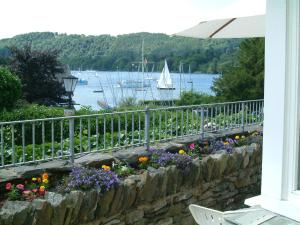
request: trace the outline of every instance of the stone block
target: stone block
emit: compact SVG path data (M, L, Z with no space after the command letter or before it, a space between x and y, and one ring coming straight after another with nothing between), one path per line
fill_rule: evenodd
M173 218L171 217L167 218L165 218L158 221L157 224L162 225L172 225L173 223Z
M85 223L91 221L95 219L95 212L97 207L98 197L98 191L96 190L90 190L92 191L85 192L83 198L83 199L78 216L78 218L81 223Z
M114 161L114 157L108 154L98 153L90 153L79 158L75 159L75 163L81 165L81 166L90 167L101 168L102 165L112 165L110 164Z
M144 216L144 211L142 210L132 210L134 211L126 212L125 216L126 224L132 224L141 220Z
M29 217L32 210L32 208L29 202L21 201L6 201L0 210L0 224L3 225L25 225L27 220L32 222L32 219L28 218Z
M50 225L51 223L51 219L53 211L51 205L44 199L36 199L32 201L32 206L34 210L33 217L32 225Z
M115 192L115 188L113 188L103 194L100 194L98 197L97 207L95 211L95 214L96 218L101 218L107 216L109 212L111 205L112 202L114 198Z
M60 194L52 192L46 192L45 199L51 204L53 211L51 219L51 225L63 225L67 207L66 206L66 197Z
M127 209L133 206L136 200L137 193L136 186L136 182L134 180L130 179L126 179L125 181L124 179L124 199L123 201L124 205L124 209Z

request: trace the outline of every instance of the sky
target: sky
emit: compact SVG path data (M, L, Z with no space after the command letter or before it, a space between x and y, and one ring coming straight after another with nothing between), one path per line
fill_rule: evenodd
M31 32L39 32L48 31L61 33L93 35L108 34L115 35L140 32L149 32L173 34L191 27L202 21L216 19L244 16L265 14L265 0L1 0L0 5L1 9L0 18L0 39L12 37L16 35Z

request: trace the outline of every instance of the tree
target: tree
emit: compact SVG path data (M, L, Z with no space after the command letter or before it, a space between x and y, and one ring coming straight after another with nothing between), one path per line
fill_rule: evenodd
M16 102L21 96L21 83L19 78L15 75L9 71L9 69L0 66L0 110L12 108Z
M243 100L256 99L263 98L264 92L264 38L256 38L254 39L246 39L240 44L240 48L237 55L238 65L237 67L230 67L225 70L224 74L218 78L214 80L213 84L212 89L215 93L217 97L230 101Z
M44 51L32 50L31 45L26 45L22 48L10 47L11 55L11 67L12 71L18 75L21 79L23 95L26 100L31 103L35 102L41 104L52 105L61 101L61 99L64 94L64 90L61 82L58 81L56 75L64 72L63 68L57 58L58 56L58 51Z

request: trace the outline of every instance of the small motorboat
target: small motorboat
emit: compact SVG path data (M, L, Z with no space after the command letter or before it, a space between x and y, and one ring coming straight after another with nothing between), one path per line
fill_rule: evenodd
M88 85L88 81L84 79L79 79L77 83L77 85Z

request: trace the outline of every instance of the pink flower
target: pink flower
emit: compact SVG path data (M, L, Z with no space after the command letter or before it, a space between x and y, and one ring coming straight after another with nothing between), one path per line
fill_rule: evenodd
M192 150L196 149L195 148L195 144L193 143L189 145L189 148Z
M12 186L12 184L10 183L6 183L5 187L7 191L8 190L11 190Z
M26 190L21 193L25 196L29 196L32 192L30 190Z
M24 185L23 184L19 184L15 186L20 190L24 190Z

